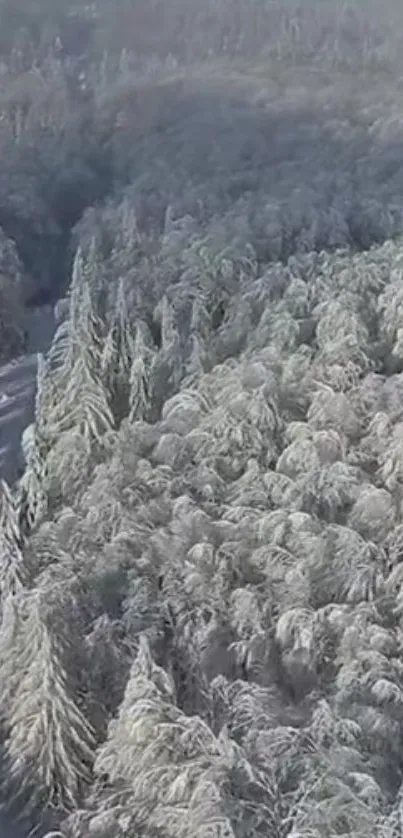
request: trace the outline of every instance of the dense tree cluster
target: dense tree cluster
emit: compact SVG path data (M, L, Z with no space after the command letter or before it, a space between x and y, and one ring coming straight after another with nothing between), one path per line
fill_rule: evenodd
M298 253L284 262L259 262L253 242L238 242L235 234L244 217L233 215L223 242L221 224L201 228L195 218L166 216L163 235L141 233L127 197L115 210L113 235L110 206L101 212L90 243L86 245L87 219L76 255L68 299L49 353L40 360L35 423L24 433L25 473L13 491L3 484L2 507L1 633L2 715L6 755L6 794L46 823L55 818L63 838L141 835L292 836L380 835L391 838L400 834L403 673L401 661L402 635L402 363L400 299L403 287L403 243L398 238L359 254L347 249ZM108 231L109 252L102 251L102 233Z
M56 332L49 350L38 357L35 417L22 436L24 469L15 485L0 485L0 702L2 798L28 829L57 838L397 838L403 831L403 215L397 35L392 36L393 8L386 24L343 4L262 3L246 4L131 2L81 4L0 0L0 14L10 38L0 29L0 158L9 160L0 183L0 358L21 352L23 307L59 295Z

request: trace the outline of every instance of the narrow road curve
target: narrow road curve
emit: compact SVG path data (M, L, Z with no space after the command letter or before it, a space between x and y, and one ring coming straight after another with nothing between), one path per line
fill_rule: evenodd
M55 323L54 313L51 305L33 310L27 314L25 326L28 334L28 353L0 367L0 478L5 479L10 483L17 478L18 470L22 463L20 446L22 434L26 426L32 422L34 415L34 410L37 358L37 353L46 351L50 344L54 333Z

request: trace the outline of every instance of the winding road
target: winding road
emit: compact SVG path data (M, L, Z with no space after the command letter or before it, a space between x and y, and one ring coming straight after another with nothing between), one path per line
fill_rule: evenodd
M51 305L43 308L33 310L27 314L25 326L28 334L28 353L0 367L0 478L5 479L10 483L17 478L19 468L22 464L22 459L20 447L21 436L26 426L32 422L34 414L34 409L37 359L37 353L46 351L50 344L54 333L55 323L54 313ZM0 828L0 836L4 835Z

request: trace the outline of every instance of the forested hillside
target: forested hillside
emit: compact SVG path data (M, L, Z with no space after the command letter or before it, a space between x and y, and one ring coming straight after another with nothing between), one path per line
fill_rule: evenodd
M21 438L24 467L15 483L2 481L0 489L0 664L1 798L12 838L366 838L400 838L403 834L403 153L403 14L399 5L310 0L220 0L202 5L194 0L97 0L92 5L44 0L0 0L0 362L25 356L27 313L54 304L57 326L49 351L38 355L34 419Z

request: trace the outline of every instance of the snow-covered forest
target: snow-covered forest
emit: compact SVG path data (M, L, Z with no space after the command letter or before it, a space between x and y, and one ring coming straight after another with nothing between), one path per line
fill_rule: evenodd
M26 317L54 304L56 331L48 351L38 355L34 415L21 440L24 468L0 489L0 785L5 838L401 838L403 834L403 11L399 4L334 0L97 0L91 4L61 0L0 0L0 360L4 365L27 356Z

